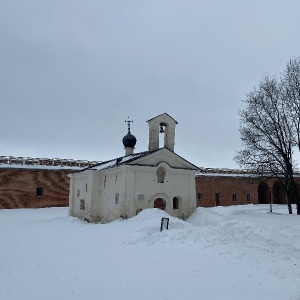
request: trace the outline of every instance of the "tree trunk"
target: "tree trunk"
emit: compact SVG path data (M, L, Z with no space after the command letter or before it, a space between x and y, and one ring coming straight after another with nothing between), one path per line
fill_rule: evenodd
M289 191L291 190L287 187L285 187L286 194L287 198L287 203L289 215L290 214L294 213L292 212L292 208L291 201L292 203L291 198L292 198L291 196L292 192ZM286 186L288 186L287 183Z
M297 215L300 215L300 200L299 193L296 182L295 183L293 176L291 179L291 189L294 195L296 204L297 206Z
M295 198L295 200L297 207L297 215L300 215L300 198L298 189L297 184L295 181L294 176L293 167L290 161L291 160L285 159L287 171L287 176L289 177L290 183L290 187L293 194ZM290 201L289 202L290 204Z

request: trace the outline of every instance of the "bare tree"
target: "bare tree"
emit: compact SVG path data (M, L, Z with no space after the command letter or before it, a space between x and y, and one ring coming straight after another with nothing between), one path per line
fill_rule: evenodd
M286 99L287 92L286 87L283 83L283 79L278 81L275 77L265 76L260 82L258 87L246 95L246 101L245 99L246 108L240 111L240 133L244 149L237 152L235 159L240 165L252 170L263 175L267 175L278 178L282 183L287 195L289 212L292 213L291 200L291 191L293 192L297 205L297 214L300 214L299 196L296 183L294 177L293 153L295 142L295 127L291 125L292 119Z
M287 106L286 110L289 114L290 119L292 128L294 132L294 142L300 152L300 58L296 58L290 60L282 77L281 83L283 87L285 104Z
M293 132L293 139L294 145L300 152L300 58L295 58L290 60L282 77L281 82L283 93L283 101L285 105L285 110L287 113L292 132ZM299 214L300 212L299 197L300 199L298 187L295 181L291 179L290 191L295 195L297 206L297 214Z

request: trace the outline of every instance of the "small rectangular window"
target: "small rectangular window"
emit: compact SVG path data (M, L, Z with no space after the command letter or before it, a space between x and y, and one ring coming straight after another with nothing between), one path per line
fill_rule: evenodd
M85 200L81 199L80 202L80 210L85 210Z
M219 193L215 193L215 202L216 206L220 206L220 194Z
M77 189L77 197L81 196L80 195L80 189Z
M43 188L42 187L38 187L37 189L36 187L36 197L42 197L43 195Z
M197 200L202 200L203 196L203 194L202 193L198 193L197 198L199 199Z
M119 193L115 193L115 204L119 204Z
M141 194L139 195L138 196L138 200L140 201L144 201L144 196L145 195Z
M251 202L249 201L251 200L250 193L247 193L247 202Z
M87 191L87 182L86 184L86 193Z
M232 201L235 202L236 202L236 193L232 193Z

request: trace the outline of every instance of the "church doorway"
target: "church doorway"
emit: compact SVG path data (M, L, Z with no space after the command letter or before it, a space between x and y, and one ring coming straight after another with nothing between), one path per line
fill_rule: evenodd
M161 198L157 198L154 202L154 208L158 208L162 210L165 210L165 205L166 207L165 201Z

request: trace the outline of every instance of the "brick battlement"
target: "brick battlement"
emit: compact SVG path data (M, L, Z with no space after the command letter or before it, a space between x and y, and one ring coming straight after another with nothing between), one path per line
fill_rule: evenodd
M85 168L100 163L100 161L77 160L71 159L49 158L38 158L24 157L4 156L0 156L0 164L12 165L29 166L48 166L69 167L78 167Z
M245 175L243 174L250 175L248 174L253 175L253 174L257 175L259 174L254 172L251 170L241 169L237 169L219 168L200 168L200 172L197 173L197 176L201 175L210 174L228 174Z

